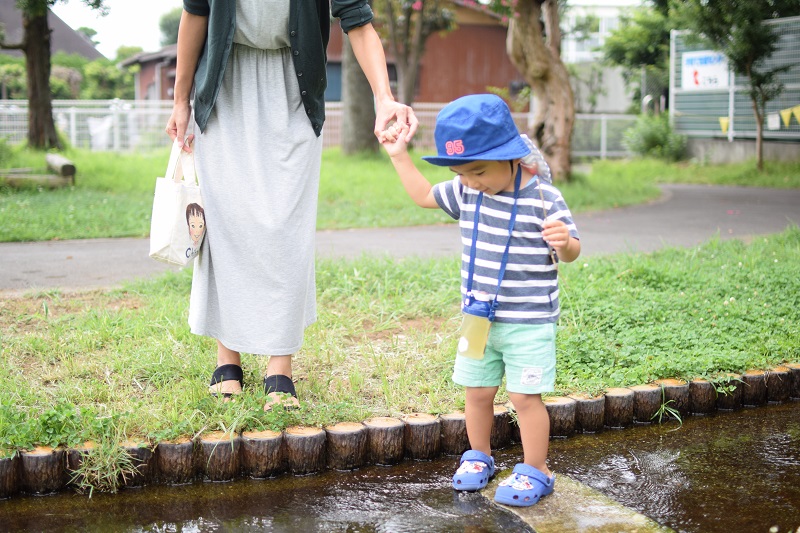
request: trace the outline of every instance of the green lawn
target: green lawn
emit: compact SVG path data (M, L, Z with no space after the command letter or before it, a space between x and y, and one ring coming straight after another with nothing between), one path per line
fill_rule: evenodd
M164 173L168 156L167 149L145 154L110 154L71 149L64 154L74 161L78 170L75 187L59 190L14 190L0 185L0 242L131 236L144 237L148 235L155 178ZM328 149L323 154L317 227L324 229L407 226L452 222L442 211L419 209L406 195L387 157L383 154L373 155L343 156L338 149ZM641 203L658 197L658 182L677 182L755 185L778 187L800 187L800 162L789 164L768 164L765 174L756 174L753 163L712 167L645 161L597 161L589 175L577 174L572 182L559 186L573 212L604 209ZM10 159L2 164L9 168L30 167L44 172L43 154L13 147ZM449 170L424 163L416 153L417 164L433 183L452 178Z
M54 291L0 300L0 373L0 448L8 452L37 444L73 446L85 440L119 443L126 438L153 442L215 430L279 429L297 423L313 425L414 412L442 413L463 407L463 390L450 381L458 326L459 263L456 259L404 260L364 258L353 261L320 261L317 266L319 321L307 330L304 348L295 356L295 376L303 407L299 410L262 412L264 397L260 384L267 359L244 354L246 391L236 402L225 404L208 396L207 383L215 361L214 340L190 334L186 320L191 279L188 270L113 291L65 294ZM800 229L795 228L750 243L714 240L692 249L667 249L651 254L619 255L589 259L563 265L561 276L563 310L558 335L557 393L597 392L609 387L640 384L660 378L691 378L701 376L724 385L723 374L800 361ZM498 401L506 399L502 388Z

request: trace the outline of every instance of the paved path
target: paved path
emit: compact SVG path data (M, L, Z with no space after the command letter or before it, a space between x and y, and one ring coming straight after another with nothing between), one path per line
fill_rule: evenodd
M584 256L630 251L647 252L666 246L693 246L718 235L722 238L747 238L781 231L791 224L800 224L800 190L782 190L759 188L665 185L660 200L649 204L576 216ZM113 286L130 279L153 276L172 268L148 258L148 240L124 238L0 244L0 291L22 291L34 289L81 289ZM425 257L457 255L460 247L457 226L451 224L438 226L322 231L317 233L317 256L353 258L363 254L388 254L399 257L414 255Z

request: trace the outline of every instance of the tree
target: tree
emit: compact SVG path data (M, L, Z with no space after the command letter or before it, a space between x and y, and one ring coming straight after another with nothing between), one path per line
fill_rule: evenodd
M373 131L376 116L373 101L373 93L365 74L359 66L349 40L345 34L343 39L342 60L342 98L343 108L342 131L342 152L347 155L359 152L378 152L379 144Z
M87 64L84 69L84 83L80 98L87 99L96 99L100 100L117 98L122 99L134 99L134 85L133 72L129 69L119 69L114 62L106 59L98 59Z
M622 67L624 80L630 86L642 80L642 68L648 80L645 84L660 95L664 94L669 82L670 30L675 27L666 10L658 7L641 7L629 15L622 15L620 22L620 26L607 37L603 49L604 59L609 64ZM635 97L639 101L648 91L648 87L640 87ZM649 80L655 80L655 88Z
M162 34L161 45L164 46L176 44L178 39L178 30L183 9L178 7L162 15L159 22L159 26Z
M452 12L442 6L442 0L375 0L377 28L395 59L398 81L398 100L403 103L409 105L413 102L415 94L420 61L424 53L427 39L433 32L453 30L455 24Z
M558 0L518 0L513 10L509 0L492 0L491 8L497 12L508 15L510 19L507 40L507 52L512 62L532 89L534 104L534 118L528 134L542 152L549 164L554 180L568 180L571 172L570 146L575 117L574 98L567 69L561 59L561 33Z
M87 27L79 27L75 32L84 36L95 48L98 43L100 42L93 39L97 35L97 31L91 28Z
M121 62L139 53L143 52L142 47L136 46L120 46L116 52L116 56L114 61L117 63Z
M42 149L62 147L56 131L53 118L50 85L51 61L51 32L48 22L49 8L60 0L17 0L16 5L22 12L24 34L21 43L7 44L4 35L0 36L0 48L22 50L26 58L26 73L29 105L28 118L28 143L30 147ZM104 0L82 0L84 4L105 14Z
M800 0L738 0L734 2L727 0L685 0L679 7L679 18L701 39L707 42L712 48L726 56L731 69L738 75L746 77L749 83L748 94L751 100L756 126L756 146L757 168L763 171L763 121L766 102L777 97L784 90L778 76L790 66L768 69L765 64L776 49L779 36L773 32L771 25L764 24L764 20L797 15L800 10Z

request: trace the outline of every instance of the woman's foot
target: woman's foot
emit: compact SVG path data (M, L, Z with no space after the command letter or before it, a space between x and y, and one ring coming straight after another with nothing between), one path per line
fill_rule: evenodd
M265 392L268 398L263 410L268 411L277 405L281 405L285 408L289 409L296 408L300 406L292 379L285 375L277 374L264 377L264 382Z
M243 374L241 366L233 364L225 364L217 367L214 371L209 388L210 394L214 396L221 396L224 401L230 401L234 395L241 394L243 383Z

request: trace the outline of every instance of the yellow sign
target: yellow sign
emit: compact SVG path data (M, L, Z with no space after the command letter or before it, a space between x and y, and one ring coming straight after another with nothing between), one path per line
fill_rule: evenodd
M719 117L719 122L723 133L726 134L729 126L729 118L727 117Z
M794 107L793 106L792 111L794 116L796 120L800 123L800 105L798 105Z
M780 115L782 119L783 123L785 127L789 127L791 117L793 110L792 108L788 108L780 111Z

